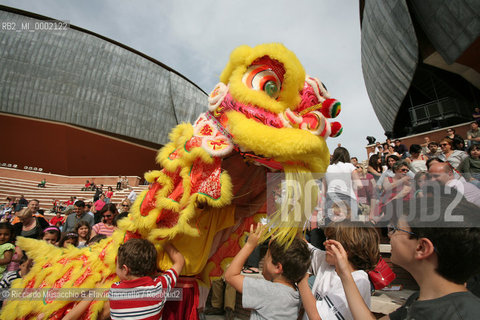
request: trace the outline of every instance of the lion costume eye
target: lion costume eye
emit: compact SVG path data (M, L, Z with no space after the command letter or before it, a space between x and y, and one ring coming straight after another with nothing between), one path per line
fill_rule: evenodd
M281 82L275 73L272 69L265 65L251 65L247 70L243 76L242 81L248 88L259 91L263 91L273 99L277 99L279 95L281 88Z

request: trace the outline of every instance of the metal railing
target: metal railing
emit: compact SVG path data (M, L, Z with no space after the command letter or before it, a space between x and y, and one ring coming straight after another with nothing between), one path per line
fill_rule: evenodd
M467 118L471 117L471 112L472 108L471 104L464 100L446 97L433 102L415 106L409 108L409 112L412 123L412 126L416 126L434 121L444 120L445 119L454 117Z

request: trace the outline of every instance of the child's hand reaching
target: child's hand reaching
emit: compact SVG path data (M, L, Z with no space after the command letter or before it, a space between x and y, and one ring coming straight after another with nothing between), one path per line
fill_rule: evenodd
M184 256L169 242L167 242L163 244L163 248L170 258L172 260L173 264L172 268L174 268L178 275L179 274L180 274L182 270L185 263L185 261Z
M351 274L354 270L351 265L348 259L348 255L342 245L342 244L335 240L327 240L325 242L326 254L333 256L337 274L341 277L347 275Z
M251 246L256 247L258 244L259 239L260 239L262 234L266 227L261 223L257 223L257 226L255 230L254 231L254 227L253 223L250 227L250 233L248 237L247 244Z
M243 281L245 276L241 274L242 267L243 267L246 261L257 245L262 234L266 227L260 223L258 223L255 231L253 223L250 227L250 233L247 242L234 258L230 265L227 269L225 273L225 280L239 292L242 293L243 291Z

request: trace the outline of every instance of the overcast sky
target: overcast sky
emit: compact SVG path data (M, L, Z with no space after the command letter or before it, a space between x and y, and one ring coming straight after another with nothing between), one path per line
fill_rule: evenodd
M62 20L120 42L156 59L187 77L208 93L214 88L233 48L243 44L253 46L261 43L280 42L296 54L308 74L320 79L327 87L331 95L342 103L342 111L337 120L345 127L341 137L327 139L331 154L339 142L350 151L351 155L365 160L366 135L376 136L377 140L384 141L385 137L371 105L365 87L361 68L359 6L358 0L274 0L253 1L217 0L94 0L20 0L10 1L0 0L1 4Z

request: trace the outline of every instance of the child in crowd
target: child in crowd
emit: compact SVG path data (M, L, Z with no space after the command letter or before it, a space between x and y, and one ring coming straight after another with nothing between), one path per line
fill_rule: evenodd
M65 221L65 217L62 217L62 215L61 211L57 211L55 216L54 217L50 219L49 224L52 226L58 227L62 226Z
M0 288L6 289L11 287L11 285L12 281L16 279L21 278L28 274L33 264L33 260L28 258L25 254L24 254L19 261L20 265L19 270L6 272L0 282Z
M183 268L185 260L182 254L171 243L166 243L163 248L173 262L173 266L163 274L153 278L156 272L157 264L157 252L154 245L146 239L131 239L119 247L118 251L116 272L121 281L112 285L109 294L110 313L112 319L154 319L161 318L166 294L175 286L178 276ZM150 297L154 292L158 292L158 298L153 300L146 300L145 298ZM137 297L135 300L125 299L125 295L132 297Z
M242 293L242 303L243 307L252 309L250 319L296 319L300 308L300 298L295 284L302 279L306 272L310 263L310 254L307 246L305 242L299 238L295 238L288 248L280 244L274 240L271 241L265 257L262 273L265 279L257 279L241 275L241 271L244 264L248 257L253 251L257 245L264 228L259 222L255 231L252 224L247 242L235 257L226 271L225 276L225 280L239 292Z
M43 230L42 236L42 240L46 241L46 242L55 246L57 245L61 237L61 233L59 229L59 228L52 226L51 227L47 227L47 228Z
M308 275L298 285L306 314L303 319L353 319L350 311L340 278L335 268L333 257L326 246L327 251L320 250L309 244L309 248L312 254L311 269L316 278L311 291L308 285ZM362 298L366 304L370 305L371 284L367 272L373 270L379 259L379 237L373 226L364 223L345 220L345 221L331 223L325 230L326 237L342 243L346 249L348 261L352 276L361 293Z
M86 247L88 243L91 235L92 228L88 222L83 220L80 220L75 227L74 230L78 235L78 243L77 247L81 248Z
M422 189L428 179L428 173L425 171L420 171L416 173L414 178L415 184L415 189L414 196L415 198L419 198L423 197L423 193Z
M9 263L5 272L15 271L19 270L20 265L20 261L24 255L24 253L22 249L20 247L16 246L15 247L15 251L12 258L11 262ZM15 241L15 235L13 235L13 238L11 242L14 243Z
M24 253L20 247L16 246L15 245L15 250L14 250L12 258L6 269L3 273L6 273L10 271L16 271L19 269L20 265L20 261L23 257ZM10 223L11 229L10 243L15 244L16 240L16 236L14 230L13 232L14 228ZM1 274L0 277L1 279Z
M173 262L172 267L164 273L156 276L157 272L157 252L155 246L146 239L131 239L120 246L118 250L116 272L121 281L113 284L108 295L110 300L105 303L103 308L98 315L98 320L114 319L161 319L165 298L170 290L175 287L176 282L185 262L183 255L170 243L166 243L163 248ZM81 301L61 319L65 320L76 320L81 318L92 302L90 298ZM106 238L106 235L96 235L102 237Z
M1 277L6 270L8 265L11 261L15 251L15 245L10 242L13 240L13 230L11 225L7 222L1 222L0 225L0 275Z
M78 240L79 238L77 233L75 232L69 232L63 236L59 243L59 247L62 248L67 248L67 245L70 244L74 246L75 248L78 244Z
M408 271L419 285L420 291L411 295L403 306L382 319L398 320L403 319L477 319L480 312L480 299L467 290L465 283L470 277L480 272L480 218L477 207L463 199L458 201L456 195L441 191L440 196L416 199L410 203L392 203L391 208L393 215L389 229L391 248L391 261ZM347 253L340 242L328 239L327 245L343 285L351 312L356 320L376 319L365 303L355 283ZM438 213L438 220L432 221L431 217Z

